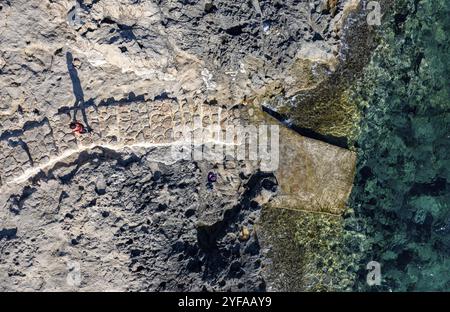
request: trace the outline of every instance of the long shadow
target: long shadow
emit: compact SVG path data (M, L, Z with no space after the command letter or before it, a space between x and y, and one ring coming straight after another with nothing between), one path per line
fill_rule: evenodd
M84 94L78 74L78 73L73 63L73 56L71 52L67 52L66 55L67 66L72 83L74 96L75 96L74 110L72 118L73 122L77 121L78 110L79 111L81 110L83 120L86 127L88 131L92 130L89 124L85 108Z
M349 145L347 137L338 137L330 135L323 135L310 129L297 126L293 124L288 123L289 118L288 117L273 110L263 105L262 110L286 126L290 129L305 137L311 138L317 140L346 149L349 149Z
M107 99L100 100L100 101L97 105L92 98L88 100L89 101L84 102L84 109L92 107L96 110L101 107L109 107L129 105L135 104L137 102L146 102L144 94L136 96L134 92L130 92L127 97L116 100L116 99L112 97ZM69 107L65 106L59 108L57 114L69 114L76 109L73 107ZM160 96L156 96L155 100L161 100ZM167 99L176 99L174 98L167 97Z

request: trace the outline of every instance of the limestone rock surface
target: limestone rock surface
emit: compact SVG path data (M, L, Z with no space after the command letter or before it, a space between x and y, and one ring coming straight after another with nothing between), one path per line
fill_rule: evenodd
M260 209L303 207L310 205L314 211L323 203L327 212L339 215L350 191L355 158L350 151L305 137L281 126L280 167L273 171L262 170L259 160L242 160L233 155L222 154L214 160L177 159L172 155L187 142L179 129L188 129L188 135L205 134L204 129L212 125L220 127L195 147L205 152L210 143L237 146L242 138L234 136L226 142L224 128L254 125L254 112L262 113L259 99L289 91L288 95L315 88L338 70L344 46L341 39L347 20L350 0L334 1L332 5L319 1L249 1L207 0L178 1L90 0L85 1L18 0L0 2L0 290L58 291L62 290L89 291L241 290L258 291L270 289L271 280L264 274L268 245L262 246L258 239ZM83 123L88 133L76 136L68 125L75 119ZM210 171L217 173L218 180L212 185L206 181ZM327 201L335 196L339 203Z

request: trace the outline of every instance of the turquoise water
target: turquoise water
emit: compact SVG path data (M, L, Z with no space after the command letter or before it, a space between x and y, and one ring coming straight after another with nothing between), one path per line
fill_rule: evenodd
M355 96L364 112L358 144L359 161L357 175L350 203L355 213L346 217L347 230L364 234L366 238L363 245L357 243L354 252L362 254L363 260L355 290L403 291L450 290L450 155L450 40L448 34L450 30L450 3L446 0L398 0L380 28L380 45ZM381 263L382 285L369 287L366 283L365 263L373 260Z

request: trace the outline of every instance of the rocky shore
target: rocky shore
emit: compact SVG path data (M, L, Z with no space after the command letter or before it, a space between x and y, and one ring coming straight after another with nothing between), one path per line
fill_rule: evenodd
M18 0L1 2L0 9L0 290L62 291L184 291L217 290L254 291L346 289L353 283L349 276L341 284L334 273L316 269L327 260L331 269L346 247L333 247L333 239L341 234L341 221L353 183L357 155L350 149L359 111L350 100L344 99L349 77L360 70L368 59L355 54L371 42L371 38L352 35L352 30L365 24L362 4L358 1L229 1L221 0L175 1L136 1L126 0L58 1ZM195 148L206 154L210 142L241 147L252 133L225 141L224 128L279 126L279 167L266 171L260 160L242 160L236 155L222 154L216 160L174 159L173 152L184 140L179 128L189 129L188 135L204 134L205 127L216 126L220 129ZM75 135L68 125L75 118L90 130L86 135ZM217 175L217 182L207 182L211 172ZM303 235L294 229L305 226Z

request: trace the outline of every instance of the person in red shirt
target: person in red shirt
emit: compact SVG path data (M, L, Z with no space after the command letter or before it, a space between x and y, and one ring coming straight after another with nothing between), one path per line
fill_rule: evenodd
M74 133L83 134L87 132L84 126L80 122L76 121L70 123L70 127Z

